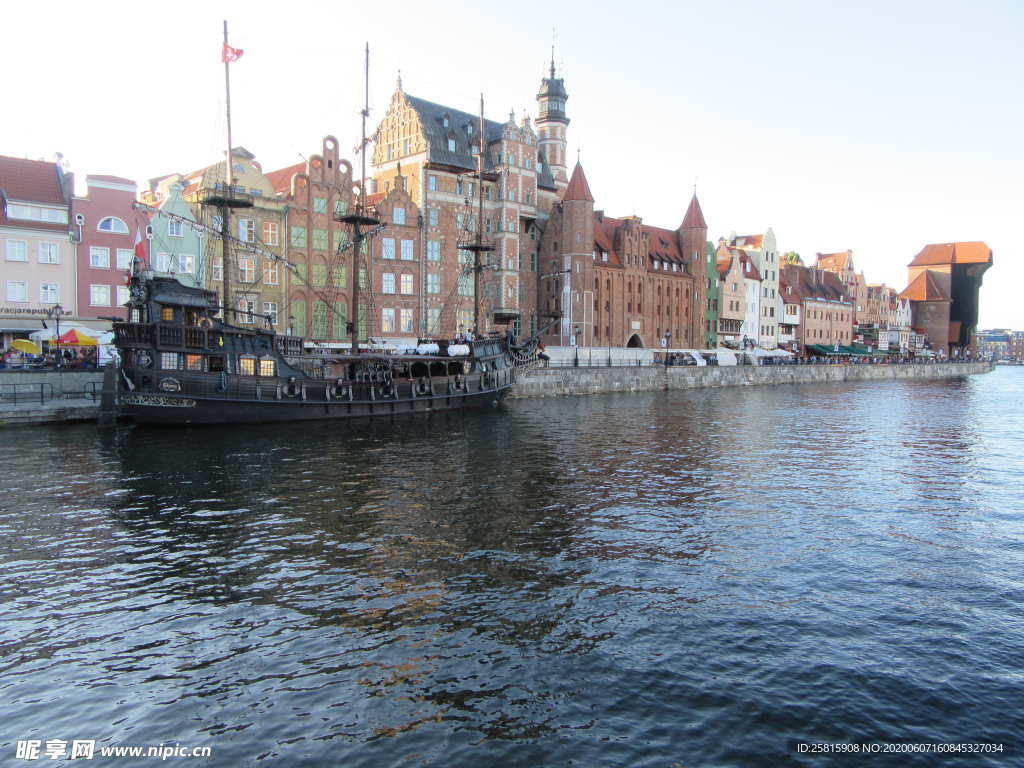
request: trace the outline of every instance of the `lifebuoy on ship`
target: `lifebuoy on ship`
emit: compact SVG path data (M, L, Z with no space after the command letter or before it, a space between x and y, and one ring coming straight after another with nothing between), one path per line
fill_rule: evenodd
M430 394L430 385L426 377L420 377L416 383L415 391L417 395L425 395Z
M304 387L303 387L297 383L295 377L290 377L283 389L283 393L286 397L293 398L302 395L304 400Z

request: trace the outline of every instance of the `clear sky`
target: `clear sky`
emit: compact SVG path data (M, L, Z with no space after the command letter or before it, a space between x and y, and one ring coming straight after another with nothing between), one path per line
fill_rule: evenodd
M850 249L869 281L904 288L907 264L925 243L983 239L995 251L982 291L980 326L1024 328L1024 268L1019 253L1024 174L1021 133L1024 122L1024 3L1013 0L898 2L635 2L388 3L252 2L19 3L4 9L4 105L0 128L0 154L49 159L61 151L80 180L92 172L143 180L175 171L187 172L220 160L224 149L222 20L228 19L231 43L246 52L232 70L234 143L252 150L267 171L317 152L323 135L336 134L344 148L358 144L363 42L371 46L371 123L385 113L400 68L405 92L472 112L483 90L491 120L536 113L535 97L557 29L555 61L569 93L569 155L579 152L598 206L610 215L639 214L650 224L676 228L696 183L711 238L774 229L781 250L795 250L811 262L815 253Z

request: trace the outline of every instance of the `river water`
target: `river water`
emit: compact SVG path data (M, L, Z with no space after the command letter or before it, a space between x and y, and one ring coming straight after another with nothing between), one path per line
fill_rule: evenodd
M120 429L104 435L88 425L5 431L0 452L4 492L0 506L0 763L13 764L18 740L94 740L100 745L210 745L204 765L677 766L878 765L1021 765L1024 640L1024 521L1022 515L1024 367L961 379L770 387L512 401L494 413L362 426L335 424L183 430ZM1003 753L854 757L847 760L798 753L798 742L1002 743Z

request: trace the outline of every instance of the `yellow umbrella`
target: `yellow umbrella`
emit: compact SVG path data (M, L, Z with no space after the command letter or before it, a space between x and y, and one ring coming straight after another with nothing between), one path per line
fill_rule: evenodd
M37 355L42 355L42 350L40 346L31 340L18 338L12 341L10 346L14 349L27 353Z

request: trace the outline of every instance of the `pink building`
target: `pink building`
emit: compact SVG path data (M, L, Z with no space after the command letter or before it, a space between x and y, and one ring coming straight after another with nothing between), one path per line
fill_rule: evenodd
M87 196L72 199L73 230L78 241L78 266L77 295L78 317L85 319L96 319L100 317L125 317L126 310L122 307L128 297L126 279L134 252L133 248L137 232L145 238L147 219L143 213L133 210L132 205L136 197L136 182L114 176L100 176L88 175L87 180Z
M71 174L65 175L59 163L0 156L0 300L0 333L4 350L13 338L23 337L43 327L43 321L54 316L55 308L60 305L64 317L73 317L76 311L74 246L69 235L69 203L73 182Z

